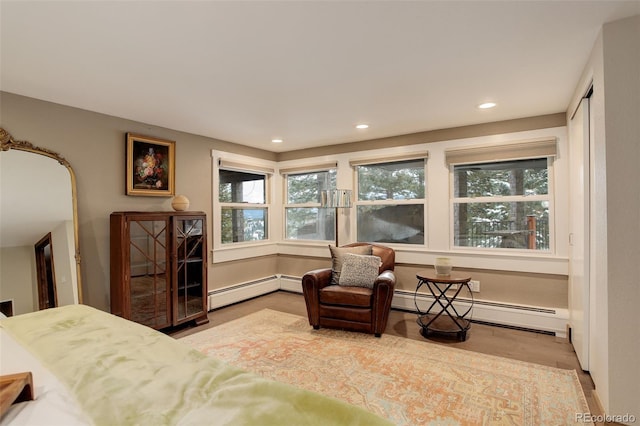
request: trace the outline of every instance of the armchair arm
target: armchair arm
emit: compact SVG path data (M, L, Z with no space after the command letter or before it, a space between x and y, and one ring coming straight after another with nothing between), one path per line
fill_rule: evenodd
M330 284L331 278L331 268L323 268L306 272L303 277L302 282L303 288L308 285L317 286L318 290Z
M392 291L395 287L396 282L396 278L394 272L390 270L385 270L379 275L374 283L374 293L376 287L380 285L385 285L390 286Z
M317 329L319 326L320 313L319 298L319 290L330 284L332 270L329 268L323 268L310 271L305 274L302 279L302 286L310 325Z
M373 291L373 308L372 317L373 322L372 326L374 335L378 337L384 332L386 327L396 282L396 278L394 272L390 270L386 270L379 275L374 284Z
M396 278L394 272L390 270L386 270L381 273L376 280L373 287L374 309L375 310L377 306L382 307L388 305L390 306L393 296L396 282Z

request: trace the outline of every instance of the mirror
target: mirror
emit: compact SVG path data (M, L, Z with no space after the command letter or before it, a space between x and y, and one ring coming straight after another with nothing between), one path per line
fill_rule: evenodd
M35 146L25 141L17 141L4 129L0 129L0 308L5 315L15 315L55 306L82 303L82 296L75 174L68 161L55 152Z

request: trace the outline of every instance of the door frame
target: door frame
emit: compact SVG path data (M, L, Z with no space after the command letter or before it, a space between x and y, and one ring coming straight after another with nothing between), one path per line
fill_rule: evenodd
M58 306L57 295L57 289L55 277L55 265L53 253L52 233L48 233L34 245L36 263L38 298L39 310L50 308ZM48 256L46 252L47 247L49 251Z
M588 372L589 366L591 349L590 345L592 298L591 272L592 226L591 219L592 215L593 201L591 192L593 187L592 143L593 139L590 100L592 90L591 85L578 104L569 123L569 182L570 195L569 258L569 322L570 330L569 337L582 369Z

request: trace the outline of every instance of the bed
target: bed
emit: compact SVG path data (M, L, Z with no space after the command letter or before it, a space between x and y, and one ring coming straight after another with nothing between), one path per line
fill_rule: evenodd
M391 423L362 409L337 400L281 383L264 379L206 356L163 334L146 327L84 305L71 305L17 316L0 320L0 371L2 375L24 372L32 372L35 400L13 404L0 420L0 424L41 425L208 425L387 425Z

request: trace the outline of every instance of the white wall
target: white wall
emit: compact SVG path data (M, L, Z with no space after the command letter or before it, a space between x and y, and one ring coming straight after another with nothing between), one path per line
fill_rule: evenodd
M603 55L605 102L606 187L607 227L607 295L609 327L608 331L609 363L609 411L613 414L633 413L640 420L640 318L637 312L640 305L640 247L638 240L640 231L640 16L607 24L603 28Z
M591 102L594 137L592 154L595 177L591 195L593 200L592 235L591 297L590 372L596 388L596 393L607 414L621 416L629 414L640 420L640 361L640 317L637 313L640 302L640 246L637 241L640 231L640 115L640 15L630 18L606 24L597 40L578 84L568 114L568 118L592 81L594 87Z

